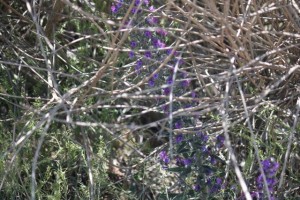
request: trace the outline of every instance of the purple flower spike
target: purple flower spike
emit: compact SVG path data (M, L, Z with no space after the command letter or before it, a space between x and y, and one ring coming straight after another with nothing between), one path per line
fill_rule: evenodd
M263 170L265 174L266 178L267 186L271 194L272 195L274 191L274 186L276 185L277 181L275 175L279 167L279 163L275 161L275 159L274 158L270 158L262 161L261 163L263 167ZM263 175L261 174L260 173L256 180L257 184L258 191L261 195L264 188L264 186ZM271 195L271 199L275 199L275 197Z

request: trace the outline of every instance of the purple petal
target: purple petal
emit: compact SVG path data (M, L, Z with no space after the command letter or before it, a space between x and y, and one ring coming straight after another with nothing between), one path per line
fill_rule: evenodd
M151 38L152 37L152 33L149 31L145 31L144 33L146 37Z
M155 82L153 78L151 78L148 83L150 87L154 87L155 86Z
M169 95L171 91L172 90L168 87L163 89L163 94L165 95Z
M118 11L118 10L117 6L113 5L111 6L111 10L113 13L117 13Z
M133 58L135 55L136 54L132 51L130 51L129 54L129 58Z

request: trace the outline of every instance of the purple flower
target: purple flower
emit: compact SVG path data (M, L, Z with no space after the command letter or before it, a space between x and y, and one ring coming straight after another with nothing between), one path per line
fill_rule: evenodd
M183 158L178 156L177 158L176 156L176 165L179 166L184 166Z
M206 146L202 146L201 148L201 152L206 156L209 155L210 151L209 150Z
M117 13L118 11L118 10L117 6L113 5L112 4L111 9L112 13Z
M192 163L192 159L188 158L187 159L183 159L184 166L187 167L191 165Z
M222 148L224 145L225 137L222 135L218 135L217 138L216 147L218 148Z
M148 83L150 87L154 87L155 86L155 82L153 78L150 78Z
M151 17L146 18L146 22L151 25L154 25L158 23L158 18L153 16L149 16Z
M206 184L210 186L212 181L211 181L210 177L206 182Z
M159 74L157 73L156 72L153 76L154 80L158 79L159 78Z
M193 187L193 189L197 192L201 191L200 190L200 185L199 184L195 184Z
M168 105L164 105L160 108L165 112L163 113L168 113L169 111L169 106Z
M141 60L138 60L135 68L137 74L139 74L142 67L142 63L143 64Z
M155 48L164 48L166 46L165 43L164 44L161 40L154 38L153 37L152 43Z
M261 162L263 166L263 168L265 171L269 169L271 166L272 165L270 160L269 159L265 159L267 160L264 160Z
M173 49L167 49L166 52L169 56L171 54Z
M200 140L204 143L208 141L208 136L202 132L198 132L197 135L199 138L200 136Z
M185 64L184 63L183 59L176 59L176 63L177 61L179 65Z
M134 41L131 41L130 44L131 48L135 48L137 45L138 44Z
M144 64L143 63L142 60L138 60L137 62L137 66L140 67Z
M147 5L148 6L150 2L148 1L150 0L144 0L145 5Z
M171 161L170 160L168 156L166 151L162 151L162 153L161 151L159 155L160 159L165 163L163 164L167 164Z
M178 129L182 128L182 122L181 121L177 121L175 124L175 128Z
M170 75L167 79L166 83L170 85L173 83L173 77L171 76Z
M135 55L136 54L132 51L130 51L129 54L129 58L131 58L132 59Z
M140 4L140 0L135 0L135 6L138 6Z
M166 36L168 32L167 31L163 29L160 29L156 31L157 34L161 36Z
M257 180L257 186L259 190L263 190L263 185L264 183L262 174L261 174L257 177L256 182ZM274 178L266 178L267 182L267 183L269 190L273 190L272 189L276 182Z
M172 90L168 87L163 89L163 94L165 95L169 95L171 91Z
M213 193L218 192L221 188L222 183L222 179L221 178L217 178L215 181L215 184L211 187L210 192ZM211 182L210 183L211 185Z
M145 31L144 33L146 37L151 38L152 36L152 32L150 31Z
M194 91L191 92L191 97L194 98L196 98L196 92Z
M279 163L275 161L271 158L272 159L267 159L262 161L263 169L266 174L268 174L268 176L274 176L279 167Z
M217 186L219 185L213 185L210 190L210 193L215 193L219 191L217 190L221 189Z
M216 180L216 184L221 185L222 183L222 179L218 177Z
M135 65L135 70L137 74L140 74L141 68L142 67L136 66Z
M251 192L250 194L252 198L256 197L254 198L259 198L259 196L260 196L258 192ZM244 197L244 194L243 195Z
M120 2L116 4L116 6L118 10L122 7L122 3Z
M217 162L214 156L211 155L210 157L210 161L212 165L216 165L217 163Z
M275 184L277 183L275 175L279 167L279 163L277 162L272 158L268 159L266 159L261 162L266 178L266 180L267 186L271 194L273 193ZM264 188L264 186L263 175L261 174L257 177L256 181L257 183L257 187L260 193L261 192L262 192ZM272 198L274 198L273 196Z
M169 49L165 52L169 55L172 53L173 49ZM173 52L173 56L174 54L175 56L179 54L178 53L176 50Z
M273 190L274 185L275 187L276 182L275 178L267 178L267 182L269 189L269 190Z
M183 134L178 134L180 135L176 135L175 140L177 144L182 142L184 138Z
M158 39L157 46L160 48L164 48L166 46L165 43L164 43L159 40Z
M188 74L186 72L182 72L180 73L183 79L188 77Z
M182 87L187 88L189 86L190 82L190 80L183 80L181 83Z
M151 6L149 9L150 12L154 12L155 8L154 6Z
M130 21L125 21L123 26L121 27L124 28L125 28L125 29L130 27L131 24Z
M151 58L151 52L150 51L146 51L145 53L145 57L150 58Z
M132 14L136 13L137 9L136 7L133 7L131 11Z

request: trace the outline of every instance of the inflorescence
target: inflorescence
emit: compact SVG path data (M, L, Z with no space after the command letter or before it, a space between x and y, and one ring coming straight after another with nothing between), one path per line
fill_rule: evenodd
M172 92L173 97L188 97L195 100L199 95L197 91L193 89L191 74L184 66L187 64L183 58L183 52L173 48L172 45L174 33L169 32L165 27L170 27L172 23L158 15L155 7L151 5L150 0L135 0L131 11L132 16L128 19L126 24L127 28L134 27L135 29L130 32L127 43L128 57L131 62L134 76L133 80L141 80L147 78L147 88L153 94L169 96ZM221 134L210 134L202 132L196 124L198 116L174 116L173 123L168 125L175 131L173 145L174 143L173 156L169 155L166 148L159 153L158 157L164 169L178 173L180 180L184 182L183 188L193 191L196 195L199 194L209 196L219 193L223 190L226 184L224 178L224 169L226 165L222 153L225 149L224 145L225 137ZM198 102L194 100L191 101L176 101L172 102L172 108L166 97L156 101L156 105L165 115L170 115L170 107L172 112L197 106ZM262 162L264 173L267 179L267 186L273 198L273 193L276 182L275 175L278 168L279 164L271 159L267 159ZM116 16L121 16L125 14L132 2L131 0L117 0L111 7L111 12ZM263 199L264 182L261 174L256 178L257 187L257 191L251 193L254 198ZM187 127L194 133L188 134L180 131ZM161 69L157 68L168 58L168 62ZM175 65L178 65L177 72L175 75Z

